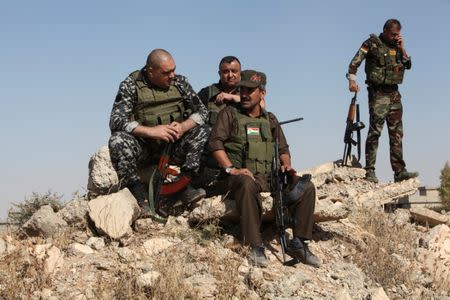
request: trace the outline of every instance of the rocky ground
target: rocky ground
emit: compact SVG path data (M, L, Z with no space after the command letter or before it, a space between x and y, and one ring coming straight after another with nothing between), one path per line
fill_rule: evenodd
M170 218L165 225L148 219L138 219L139 209L133 196L126 190L88 200L84 198L75 199L56 212L49 206L44 206L18 230L10 230L0 236L0 299L51 299L181 299L185 298L264 299L450 299L450 216L425 209L397 209L391 213L383 211L383 204L390 203L401 197L415 192L419 184L417 180L394 183L373 184L363 180L364 171L358 168L337 167L333 162L304 172L312 173L317 190L314 236L309 248L323 261L322 267L317 269L306 265L285 266L281 263L282 257L271 220L271 197L264 194L265 219L269 221L262 227L269 267L263 269L249 266L246 259L247 251L238 241L238 227L232 222L237 217L232 200L222 196L205 199L192 208ZM91 188L97 179L90 177Z

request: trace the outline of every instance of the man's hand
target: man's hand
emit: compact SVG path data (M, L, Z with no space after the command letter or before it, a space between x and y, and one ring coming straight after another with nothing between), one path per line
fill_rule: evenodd
M240 101L240 97L239 95L235 95L223 92L222 92L216 96L216 98L215 103L220 105L221 104L227 102L238 102Z
M404 47L404 41L402 35L400 34L397 39L397 41L396 39L398 49L402 54L405 59L409 58L408 57L408 55Z
M293 176L297 174L295 173L297 173L295 169L294 169L289 165L285 165L287 166L282 165L281 168L281 170L283 173L286 172L290 175Z
M403 51L404 49L404 42L403 38L401 34L400 33L396 40L397 46L399 49L399 50Z
M244 175L249 176L254 180L255 180L254 176L252 172L246 168L242 168L238 169L239 168L235 168L231 170L229 174L234 176L239 175Z
M186 129L184 125L183 127L183 123L176 122L172 122L169 126L175 130L177 134L177 139L181 138L184 134L186 131Z
M357 82L353 80L349 80L349 88L350 92L359 92L359 87L357 83L355 83Z
M163 140L165 142L170 142L172 143L179 139L179 134L175 128L173 126L169 125L156 125L158 126L150 127L144 127L146 128L145 133L145 137L148 138L159 140Z

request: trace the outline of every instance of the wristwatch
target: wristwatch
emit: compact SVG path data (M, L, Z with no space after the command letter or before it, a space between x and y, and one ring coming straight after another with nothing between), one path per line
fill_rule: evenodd
M230 174L233 169L234 169L236 168L232 165L233 166L225 167L224 169L225 173Z

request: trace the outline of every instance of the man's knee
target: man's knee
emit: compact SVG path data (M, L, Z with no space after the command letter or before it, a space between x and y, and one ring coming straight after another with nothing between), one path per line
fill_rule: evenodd
M118 132L114 132L111 136L109 140L108 145L111 157L112 160L116 160L121 158L123 156L133 156L133 152L138 152L139 147L139 143L135 137L129 133L122 131Z
M249 193L254 194L258 193L258 186L254 180L249 176L245 175L238 175L238 176L235 180L232 187L235 192L235 194L245 194Z
M314 184L310 181L309 182L305 184L304 190L303 192L300 200L310 202L315 202L316 193L316 189Z

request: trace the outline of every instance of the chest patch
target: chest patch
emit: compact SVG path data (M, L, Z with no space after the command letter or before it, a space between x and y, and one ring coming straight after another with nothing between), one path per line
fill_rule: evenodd
M247 135L250 136L259 136L260 134L260 128L258 127L247 127Z

